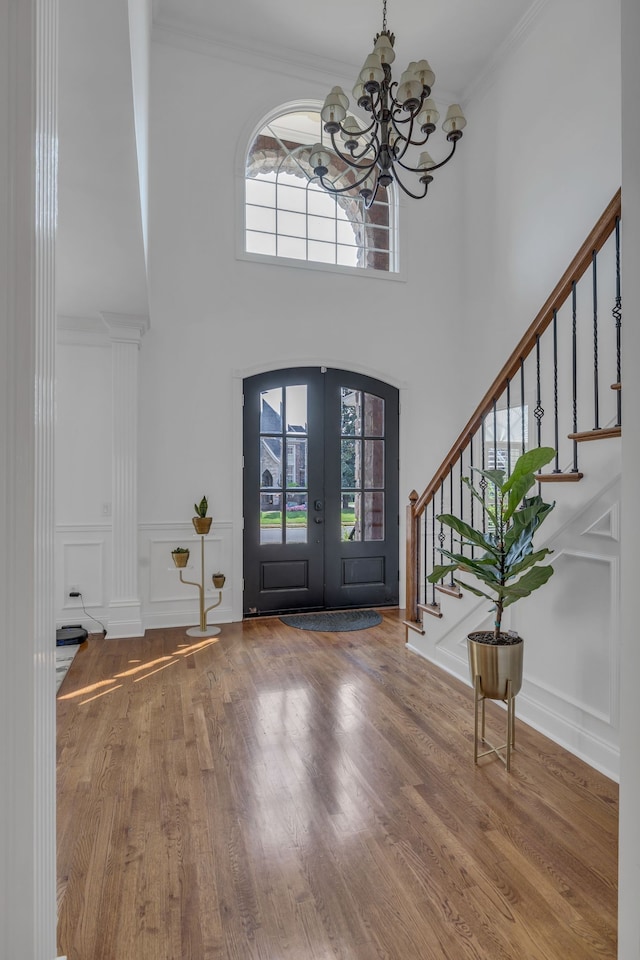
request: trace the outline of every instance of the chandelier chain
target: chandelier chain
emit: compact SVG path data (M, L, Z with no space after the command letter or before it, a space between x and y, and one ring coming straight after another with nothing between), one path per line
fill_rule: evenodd
M387 29L387 0L383 0L383 31L384 33Z

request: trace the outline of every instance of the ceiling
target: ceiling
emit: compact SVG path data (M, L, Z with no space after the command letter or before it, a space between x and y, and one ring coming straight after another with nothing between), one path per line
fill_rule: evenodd
M336 72L354 77L372 46L374 36L382 28L382 0L323 0L322 4L309 0L199 0L154 0L154 23L211 39L312 66L318 61L336 60ZM540 4L540 0L388 0L387 26L396 36L395 46L401 70L411 60L427 58L436 74L436 85L460 97L474 82L500 46L509 36L529 9Z

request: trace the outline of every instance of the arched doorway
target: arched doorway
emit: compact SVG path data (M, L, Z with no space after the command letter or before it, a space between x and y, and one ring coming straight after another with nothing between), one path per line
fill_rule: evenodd
M306 367L260 374L244 380L244 586L243 611L245 616L288 611L394 605L398 603L398 389L373 378L342 370Z

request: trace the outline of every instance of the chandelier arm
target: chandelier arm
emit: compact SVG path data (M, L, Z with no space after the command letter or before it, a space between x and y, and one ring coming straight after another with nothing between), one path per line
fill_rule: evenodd
M395 165L392 163L392 167L394 174L394 180L403 191L407 195L414 199L421 199L425 197L427 193L428 183L425 183L423 192L419 194L414 193L405 186L395 169ZM404 169L410 170L412 169L401 164Z
M370 131L374 129L378 123L377 119L374 114L372 121L369 126L359 131L357 135L359 137L367 135ZM350 134L351 131L346 130L342 124L340 124L340 132Z
M377 158L379 154L379 145L377 146L372 142L366 147L373 146L375 152L375 156L371 163L363 165L358 163L354 163L351 158L343 154L335 142L335 136L332 132L331 136L332 146L337 155L346 165L352 169L362 170L366 170L368 174L375 166Z
M395 131L399 137L406 141L407 145L422 146L428 141L430 135L429 132L425 133L423 139L416 140L412 139L413 133L413 125L419 111L404 120L399 118L397 119L392 113L391 122ZM405 124L411 121L411 126L407 134L398 128L398 123ZM404 155L404 149L401 155Z
M454 140L450 154L445 159L438 163L431 166L427 169L414 168L408 165L403 163L399 160L395 161L404 169L413 173L431 173L448 163L455 151L457 141Z
M348 191L352 191L364 183L369 175L371 168L367 168L365 174L358 180L354 183L341 188L335 187L333 184L325 183L324 175L317 178L324 189L334 194L343 193ZM376 192L377 190L377 182L376 184ZM310 182L313 182L314 177Z

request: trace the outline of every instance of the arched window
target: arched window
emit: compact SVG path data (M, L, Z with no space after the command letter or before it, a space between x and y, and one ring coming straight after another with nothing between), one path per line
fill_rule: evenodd
M327 192L318 182L309 163L312 145L320 139L321 122L319 110L297 110L284 113L262 125L249 147L246 160L245 188L245 251L251 254L386 272L396 272L395 227L391 198L383 187L379 190L374 204L367 210L357 190L336 195ZM347 186L355 180L353 172L335 156L329 176L337 187Z

